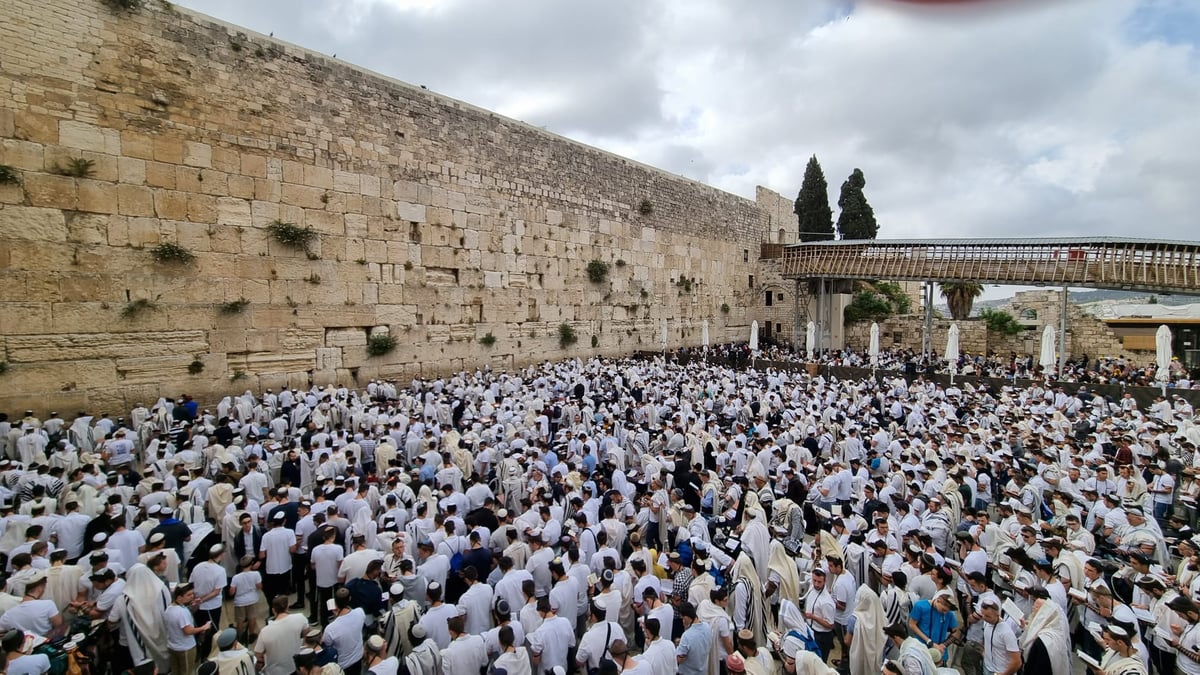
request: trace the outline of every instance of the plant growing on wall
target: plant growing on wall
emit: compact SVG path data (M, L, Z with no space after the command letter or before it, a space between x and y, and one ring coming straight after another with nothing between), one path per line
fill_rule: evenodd
M81 158L74 158L69 160L64 164L56 164L53 170L54 173L65 176L77 178L90 178L95 172L94 168L95 164L93 160Z
M486 335L480 338L480 343L486 347L491 347L497 343L497 339L490 331Z
M394 350L397 345L398 341L396 337L389 335L381 335L370 335L367 340L367 354L372 357L376 357L385 355Z
M20 184L20 176L17 170L11 166L7 165L0 165L0 184Z
M998 332L1010 336L1020 334L1025 328L1013 315L1006 311L989 308L985 308L979 312L979 318L983 319L989 331Z
M598 336L592 334L591 339L591 347L593 348L597 348L599 344L599 341Z
M722 314L728 314L730 311L730 306L726 303L722 303L721 307L720 305L720 310Z
M231 315L234 314L240 314L249 306L250 302L247 298L241 297L239 299L223 303L218 307L221 314Z
M610 269L608 263L595 259L588 262L586 268L587 276L592 283L602 283L607 279Z
M188 365L187 370L189 374L193 375L197 375L203 372L205 368L204 363L198 358L196 358Z
M680 288L682 292L689 293L692 291L694 280L686 277L681 277L676 281L676 286Z
M0 375L4 375L7 372L9 365L7 361L0 361Z
M653 212L653 206L651 202L647 198L643 198L640 202L638 206L638 213L643 216L650 216Z
M133 320L145 312L157 309L157 305L154 301L143 298L137 300L131 301L125 304L120 313L122 318Z
M293 223L276 220L268 225L267 229L270 236L282 245L309 253L309 247L319 238L317 232L309 226L300 226Z
M111 8L118 10L132 11L141 8L143 4L143 0L103 0L103 2Z
M566 348L576 343L577 341L577 335L575 331L568 323L564 322L558 327L559 343L561 348Z
M176 243L166 242L157 246L150 250L150 254L155 261L159 263L172 263L187 264L193 262L196 258L195 254L186 248Z

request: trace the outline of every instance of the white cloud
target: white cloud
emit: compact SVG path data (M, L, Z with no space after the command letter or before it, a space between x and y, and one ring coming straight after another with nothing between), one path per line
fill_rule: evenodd
M1199 173L1200 77L1195 45L1200 14L1182 0L1000 0L953 8L871 0L854 5L828 0L762 0L751 5L715 0L606 1L493 3L476 0L345 0L334 2L183 0L183 4L382 72L752 198L757 183L794 196L810 154L820 158L835 202L839 185L854 167L861 167L884 237L1106 235L1190 238L1200 195L1190 184Z

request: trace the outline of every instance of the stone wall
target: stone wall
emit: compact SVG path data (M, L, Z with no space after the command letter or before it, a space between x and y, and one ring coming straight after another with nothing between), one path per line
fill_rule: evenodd
M767 218L767 241L778 244L790 244L798 242L798 220L794 210L794 201L759 185L756 189L756 202Z
M99 0L0 3L0 163L17 169L22 184L0 186L0 356L0 409L111 410L187 392L203 400L228 391L437 374L486 365L505 369L541 359L657 348L662 319L669 319L670 347L700 343L700 322L708 319L713 342L745 338L759 293L750 279L779 201L762 210L755 202L609 154L480 109L158 1L132 12L115 11ZM306 250L285 246L268 232L276 221L313 229L318 238ZM191 262L156 262L151 252L169 242L195 255ZM391 334L399 345L385 356L367 356L370 334ZM591 259L610 264L606 280L593 284L584 270ZM573 328L579 341L560 348L561 324ZM73 161L92 163L77 176L59 175Z

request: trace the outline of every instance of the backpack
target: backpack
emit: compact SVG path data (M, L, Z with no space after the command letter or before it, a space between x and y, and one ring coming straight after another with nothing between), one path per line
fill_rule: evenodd
M456 573L461 571L463 565L464 559L461 549L461 541L459 542L460 550L451 555L450 562L450 570Z

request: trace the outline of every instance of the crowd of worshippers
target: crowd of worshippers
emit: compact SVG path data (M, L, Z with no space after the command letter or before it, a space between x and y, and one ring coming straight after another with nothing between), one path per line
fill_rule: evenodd
M5 586L0 598L0 639L9 675L87 666L92 672L517 675L530 673L751 674L783 673L1065 675L1081 667L1096 675L1200 674L1200 540L1193 540L1200 428L1182 402L1141 410L1061 387L947 388L919 379L843 381L792 373L651 360L588 360L541 364L511 374L482 371L403 384L373 381L361 390L332 386L226 397L210 410L187 396L134 407L127 415L24 416L0 421L0 536Z
M927 354L908 348L893 347L880 349L874 365L866 349L845 348L809 351L781 343L763 344L760 350L753 352L743 343L731 343L714 346L706 351L708 355L739 365L752 364L755 360L817 364L821 366L861 368L906 373L908 377L950 374L1013 380L1046 378L1048 372L1059 382L1085 384L1118 384L1131 386L1160 387L1156 362L1152 357L1142 362L1124 357L1090 357L1086 354L1066 359L1061 375L1043 367L1033 355L1027 354L990 352L986 354L962 352L953 363L942 357L935 350ZM1177 389L1200 389L1200 369L1187 367L1176 357L1171 359L1166 378L1169 387ZM707 355L703 348L686 348L675 353L702 356Z

